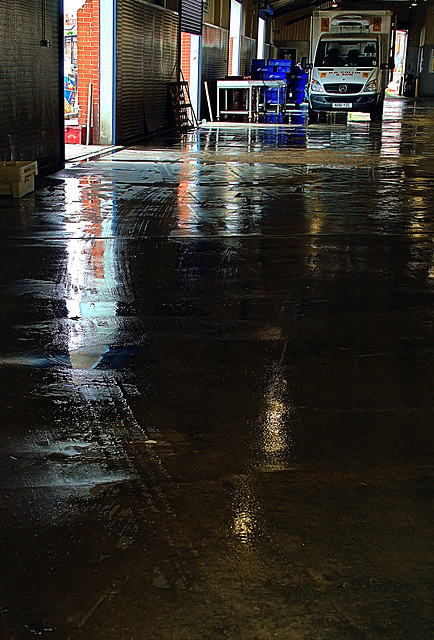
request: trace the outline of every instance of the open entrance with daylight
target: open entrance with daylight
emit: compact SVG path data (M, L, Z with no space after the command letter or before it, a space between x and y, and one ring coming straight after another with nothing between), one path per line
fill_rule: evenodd
M257 51L257 58L262 60L264 56L265 42L265 20L259 16L258 23L258 28Z
M99 0L64 0L64 100L65 144L99 144L99 97L100 83L99 78L100 50L100 19Z
M191 104L193 108L195 117L199 118L200 83L200 58L201 36L191 33L181 32L181 62L182 80L188 83Z
M397 30L396 33L394 67L392 78L388 86L387 91L389 94L396 95L402 95L403 92L404 76L406 65L407 44L408 38L408 32L405 30Z
M241 27L242 5L236 0L231 0L230 13L229 53L228 70L228 74L234 76L238 76L240 68L240 51L241 31Z

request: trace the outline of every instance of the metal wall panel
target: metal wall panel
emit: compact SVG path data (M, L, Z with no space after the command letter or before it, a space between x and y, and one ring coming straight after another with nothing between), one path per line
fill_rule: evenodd
M212 25L204 23L203 27L202 42L201 73L201 84L202 88L201 95L200 118L204 118L209 119L209 115L204 87L204 82L207 81L212 105L215 113L216 96L215 79L223 78L227 75L229 36L228 30Z
M434 5L430 5L426 6L425 15L426 24L425 45L434 45Z
M205 23L203 27L202 46L202 81L207 80L211 80L225 77L227 74L228 54L229 32L225 29L220 28L216 26Z
M181 12L181 31L192 34L201 35L202 31L203 0L180 0Z
M251 71L251 64L252 60L256 58L257 48L257 42L255 39L249 38L245 36L241 36L240 59L240 73L243 75L250 75Z
M60 167L64 158L63 133L63 83L60 47L63 35L59 0L46 0L46 12L42 2L29 2L29 0L13 0L13 2L0 1L0 50L1 54L0 75L0 160L37 160L40 172L52 171ZM41 46L42 39L48 40L51 46Z
M286 25L283 21L279 23L279 31L280 29L279 40L282 41L310 41L310 37L311 21L310 17L305 19L301 20L290 25Z
M150 133L168 128L171 123L172 114L168 98L168 83L176 81L177 77L178 35L178 14L174 12L137 0L117 0L116 52L116 142L120 144L132 144L140 142Z

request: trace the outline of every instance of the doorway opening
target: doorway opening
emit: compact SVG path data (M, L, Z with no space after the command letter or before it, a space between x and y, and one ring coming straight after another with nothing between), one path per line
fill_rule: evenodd
M100 62L99 41L99 23L100 17L99 0L64 0L64 114L65 144L94 145L99 143L99 66Z
M229 44L228 74L232 76L238 76L240 68L240 52L241 30L242 5L236 0L231 0L230 13Z
M406 65L406 60L408 36L408 31L404 30L397 30L396 33L394 63L392 78L387 88L387 93L391 95L402 95L404 86L404 77Z
M258 28L257 51L257 59L264 59L265 41L265 20L259 16L258 23Z
M297 49L293 48L280 48L279 51L279 58L283 59L290 60L292 61L292 65L295 65L299 59L298 57L297 59Z
M195 117L199 119L200 89L200 62L201 40L201 36L185 32L181 32L181 68L184 81L188 83L189 94Z

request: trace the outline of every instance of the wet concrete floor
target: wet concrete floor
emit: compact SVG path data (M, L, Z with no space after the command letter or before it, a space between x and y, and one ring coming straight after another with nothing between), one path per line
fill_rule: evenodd
M1 197L0 343L1 411L0 448L0 638L7 640L41 637L56 640L378 640L432 640L434 636L433 552L434 194L434 100L388 100L383 123L340 119L309 126L299 117L288 127L205 126L201 130L66 166L65 170L44 180L36 192L16 201Z

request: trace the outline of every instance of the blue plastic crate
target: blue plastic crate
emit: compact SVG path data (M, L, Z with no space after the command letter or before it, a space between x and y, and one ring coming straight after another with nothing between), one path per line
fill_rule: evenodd
M293 91L292 94L292 99L295 104L302 104L305 97L305 92L297 91Z
M272 89L266 89L266 101L269 102L276 102L277 104L278 98L278 89L274 89L270 88Z
M291 68L292 64L292 60L280 59L269 59L268 62L269 65L274 65L274 66Z
M252 61L251 70L254 71L271 72L275 70L275 68L273 65L269 65L264 62L260 61L256 61L258 63L256 64L255 64L255 60Z
M252 68L259 65L260 66L266 65L267 63L266 59L253 59L252 62Z
M263 79L278 80L287 80L286 75L288 75L284 72L264 72Z
M298 67L295 67L291 73L291 79L296 79L307 81L308 74L302 69Z

